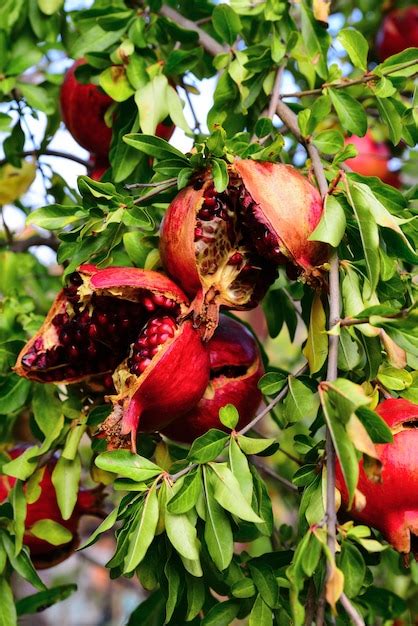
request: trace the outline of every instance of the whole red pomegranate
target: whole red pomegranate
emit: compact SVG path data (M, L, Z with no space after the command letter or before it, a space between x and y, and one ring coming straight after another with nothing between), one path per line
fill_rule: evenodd
M91 152L102 157L107 157L112 136L112 130L106 125L104 118L106 111L114 101L97 86L91 83L85 84L79 82L75 75L76 68L85 63L85 59L78 59L67 71L61 88L60 97L61 112L65 125L72 136L82 147Z
M79 545L78 526L80 518L85 515L91 515L103 518L105 514L102 508L103 493L101 487L93 489L86 489L80 488L74 511L68 520L63 519L60 512L54 487L51 478L57 459L53 457L43 469L43 476L39 486L41 490L39 497L35 502L28 504L26 513L24 543L30 550L32 560L36 568L41 569L53 566L61 562L70 556ZM31 534L31 527L37 522L44 519L53 520L71 532L73 538L65 544L56 546ZM0 503L5 500L17 480L12 477L0 474ZM18 457L28 448L21 446L13 449L8 452L12 460Z
M211 172L207 171L177 195L169 207L162 223L160 241L161 256L167 270L191 297L196 297L192 307L197 321L203 320L205 340L210 338L216 328L220 306L238 310L252 309L257 304L275 278L277 265L286 264L300 272L307 281L313 282L321 279L320 265L326 260L328 248L323 244L307 240L321 218L323 206L318 190L292 166L238 159L229 168L229 185L223 193L216 192Z
M76 61L67 71L61 88L60 97L61 111L64 122L68 130L73 137L82 147L98 156L98 160L107 161L113 131L106 125L104 117L113 100L97 86L91 83L83 84L78 81L74 73L77 67L87 62L82 58ZM156 135L168 141L176 128L169 119L157 125ZM98 180L101 176L96 177L91 177Z
M354 135L345 139L345 144L353 144L358 152L357 156L347 160L346 163L354 172L364 176L377 176L385 183L393 186L399 188L401 184L399 173L390 171L388 167L388 163L392 156L388 147L385 143L375 141L371 133L367 132L365 136L359 137Z
M378 32L376 40L377 53L380 60L383 61L388 57L401 52L406 49L412 47L418 47L418 6L410 6L393 10L387 13Z
M396 550L403 553L413 552L416 558L418 557L418 498L418 405L403 399L388 399L381 403L376 410L392 430L394 437L394 443L376 445L382 467L381 482L374 482L366 476L361 461L359 482L357 488L365 497L366 501L364 508L355 508L362 505L356 500L348 513L356 520L379 529ZM337 463L337 487L341 492L343 505L348 506L348 495L341 469Z
M219 409L228 404L233 404L238 410L240 417L237 428L242 428L252 419L262 399L262 395L258 387L258 382L264 371L263 365L257 344L253 336L244 325L228 317L221 315L219 325L208 344L210 363L210 381L203 396L195 407L183 417L178 419L161 431L174 440L185 442L191 442L212 428L225 429L219 419Z
M207 348L190 320L181 321L189 306L186 296L170 279L156 272L126 267L112 267L101 270L92 265L83 265L70 278L69 285L59 293L38 333L23 347L14 369L19 375L41 382L78 382L98 375L108 389L117 392L108 398L114 404L114 411L102 426L114 448L126 444L126 436L130 436L134 450L137 430L157 430L186 412L197 403L206 388L209 378L209 360Z

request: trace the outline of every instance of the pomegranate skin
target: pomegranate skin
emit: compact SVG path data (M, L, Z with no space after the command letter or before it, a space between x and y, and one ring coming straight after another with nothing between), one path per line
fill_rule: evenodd
M251 333L239 322L221 314L220 323L208 344L211 373L211 379L204 394L195 407L183 417L176 420L161 432L174 440L189 443L212 428L227 430L219 420L219 409L228 404L233 404L237 409L240 416L237 428L241 428L248 424L254 416L262 400L262 395L258 387L258 381L264 373L264 368L257 344Z
M80 518L85 515L90 515L103 518L105 514L102 505L103 498L102 487L91 489L80 488L74 511L68 520L63 519L60 512L53 483L51 478L57 459L53 458L47 463L40 485L41 492L37 501L27 505L25 524L26 531L22 542L30 549L31 559L37 569L43 569L54 566L68 558L75 551L79 544L78 527ZM58 523L72 533L72 539L68 543L55 546L47 541L38 538L31 534L30 529L37 522L44 519L50 519ZM13 477L0 474L0 503L5 500L17 480ZM9 456L14 459L21 455L27 448L20 446L8 451Z
M62 117L67 129L73 137L83 148L99 156L107 158L112 136L112 130L106 125L104 118L106 111L114 101L98 87L92 83L85 84L78 82L75 73L76 68L86 63L84 58L76 60L66 73L60 92L60 101Z
M418 47L418 6L411 6L390 11L385 17L377 35L376 42L377 53L380 60L383 61L390 56L399 53L408 48L413 47Z
M354 135L345 139L345 145L353 144L358 152L357 156L347 160L346 164L350 167L352 171L364 176L376 176L385 183L397 188L401 187L401 183L398 172L393 172L389 170L388 163L392 155L387 145L382 142L376 142L370 132L367 132L365 136L359 137Z
M110 164L107 157L96 157L93 153L90 156L90 168L88 172L88 176L93 180L100 181L104 175L106 171L110 168Z
M376 410L392 430L395 442L386 444L377 444L376 447L382 466L381 482L372 482L365 474L362 461L360 463L360 474L357 489L365 496L366 504L361 510L356 509L356 499L349 513L355 520L374 527L380 531L397 551L408 554L411 550L418 559L418 551L415 539L418 534L418 429L418 405L403 399L388 399L381 403ZM348 495L341 469L337 462L336 484L341 493L343 505L348 507Z

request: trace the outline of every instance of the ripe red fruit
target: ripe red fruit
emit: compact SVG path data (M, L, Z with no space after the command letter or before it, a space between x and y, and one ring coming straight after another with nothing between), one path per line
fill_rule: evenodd
M418 47L418 6L410 6L390 11L386 16L378 32L376 42L378 57L382 62L388 57L401 52L406 49L412 47Z
M115 384L117 395L110 397L114 404L114 411L103 426L113 446L119 447L126 443L126 436L131 435L133 450L139 421L141 417L140 430L156 430L190 409L201 398L209 379L209 359L206 347L190 321L181 322L180 318L188 309L188 302L184 293L168 278L156 272L124 267L112 267L101 270L92 265L83 265L70 278L70 284L59 293L38 333L23 347L14 369L19 375L41 382L59 382L72 383L99 376L110 391ZM147 336L152 343L157 336L158 340L152 347L156 351L145 355L137 365L136 358L142 347L142 339ZM160 329L149 333L149 324L159 325ZM166 326L170 328L170 332L159 332Z
M403 553L413 552L416 558L418 557L418 502L417 498L418 486L418 405L403 399L388 399L381 403L376 410L392 430L394 437L394 443L378 444L376 447L382 466L381 482L374 482L367 477L361 461L359 482L357 488L365 497L366 501L364 508L356 508L356 500L349 513L355 520L374 527L380 531L396 550ZM341 469L337 463L337 486L341 493L343 505L348 506L348 495ZM357 498L357 506L361 505Z
M36 568L41 569L53 566L63 561L71 555L79 545L78 526L80 518L85 515L91 515L103 518L105 514L102 508L103 493L101 487L93 489L86 489L80 488L74 511L68 520L63 519L60 512L54 487L51 478L57 459L52 458L43 469L44 473L39 485L41 490L39 497L35 502L28 504L26 513L24 543L30 550L32 560ZM72 538L68 543L56 546L31 534L31 527L37 522L44 519L50 519L58 523L71 532ZM0 503L5 500L17 480L12 477L0 474ZM7 452L13 460L21 455L27 448L21 446Z
M94 180L100 181L103 176L110 166L110 164L107 157L96 157L93 153L90 156L90 161L89 166L92 168L88 172L88 176Z
M376 142L370 132L367 132L365 136L359 137L354 135L345 139L345 144L353 144L358 152L357 156L347 160L346 163L354 172L364 176L378 176L384 183L389 184L397 188L400 187L401 183L398 172L393 172L389 170L388 163L392 155L387 145L382 142Z
M64 122L69 132L80 145L87 150L102 157L107 157L112 136L112 130L106 125L104 118L106 111L114 101L97 86L91 83L85 84L79 82L75 75L76 68L86 62L84 59L78 59L67 71L61 88L60 97L61 111Z
M204 321L205 339L210 338L216 328L220 306L238 310L252 309L257 304L275 278L277 265L286 264L296 268L307 282L316 282L322 277L318 268L326 259L328 247L307 239L318 224L323 208L319 193L295 168L286 165L237 159L229 168L229 186L223 193L216 192L211 174L207 171L191 185L182 190L171 203L163 220L160 239L160 252L167 271L177 279L186 292L195 299L193 306L196 320Z
M263 365L257 344L253 336L244 325L221 314L220 323L208 344L210 363L210 381L203 396L195 407L183 417L178 419L162 431L165 435L175 440L189 443L212 428L225 429L219 419L219 409L228 404L232 404L237 408L240 418L237 428L241 428L250 422L261 402L262 396L257 384L264 371Z

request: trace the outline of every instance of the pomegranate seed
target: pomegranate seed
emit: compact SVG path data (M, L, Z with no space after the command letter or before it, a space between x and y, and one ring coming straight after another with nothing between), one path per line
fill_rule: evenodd
M70 343L71 339L70 335L67 331L63 330L60 334L60 340L63 345L66 345Z
M194 231L195 238L202 238L204 233L202 228L195 228L195 233Z
M213 216L213 212L210 209L206 208L202 208L198 213L198 217L202 220L211 220Z
M104 387L108 389L112 389L113 387L113 380L111 374L107 374L106 376L105 374L103 381Z
M147 358L148 359L144 359L141 363L138 364L138 368L140 372L140 373L144 372L147 367L151 364L151 359Z
M162 333L159 338L160 340L160 344L165 343L170 337L171 336L167 333Z
M105 313L99 313L97 317L97 320L100 326L106 326L108 322L108 315Z
M153 296L154 303L158 306L165 306L166 298L165 296L157 294Z
M231 265L235 266L240 264L243 260L243 257L241 253L237 252L233 254L228 261L228 264Z
M204 206L209 207L214 207L216 204L216 200L213 196L211 197L206 196L204 202Z
M77 360L80 354L79 350L75 345L71 345L68 352L69 356L71 360Z
M151 312L155 310L155 305L151 298L147 297L146 296L143 300L143 304L146 309Z
M91 338L93 338L97 337L98 331L96 324L92 323L89 327L88 329L88 333Z

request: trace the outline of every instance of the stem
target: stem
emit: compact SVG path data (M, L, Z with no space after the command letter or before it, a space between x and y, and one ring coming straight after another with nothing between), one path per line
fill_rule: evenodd
M81 158L71 154L55 150L48 149L44 150L39 150L23 151L17 155L22 158L30 156L42 157L43 156L51 156L71 160L84 166L87 168L88 166L88 162ZM8 159L2 159L0 162L0 167L8 163Z
M340 326L345 326L345 327L349 326L365 324L370 322L370 317L361 318L357 319L355 318L347 317L340 320ZM409 309L403 309L396 313L381 316L387 319L394 319L403 318L407 317L409 313Z
M125 185L125 188L129 190L139 189L146 188L157 188L166 186L169 182L170 183L174 185L177 181L177 178L171 178L164 181L157 182L153 183L149 182L150 183L137 183L129 184Z
M10 246L11 250L18 253L27 251L30 247L35 246L39 246L44 245L50 248L55 251L57 251L60 243L54 236L46 238L39 235L34 235L25 239L20 239L10 242L1 242L0 247Z
M157 196L161 193L170 189L176 185L177 179L169 179L168 181L146 194L143 195L135 199L133 202L136 205L138 205L145 201L147 201ZM176 182L171 182L174 180Z
M285 478L280 475L266 464L264 463L254 455L251 455L249 458L250 462L257 467L260 471L269 476L281 484L290 491L297 493L298 489L295 485Z
M195 22L188 19L177 11L166 5L163 5L159 11L160 14L176 23L186 29L196 32L199 38L199 43L205 50L205 51L214 56L223 53L228 52L228 48L225 47L198 26Z
M191 99L190 94L184 82L182 80L181 85L185 93L185 96L192 114L192 115L194 122L194 132L198 134L200 134L201 130L201 125L199 119L197 115Z
M365 623L362 617L345 594L343 593L339 599L347 614L350 618L354 626L365 626Z
M285 65L281 65L278 69L276 75L268 110L268 117L272 120L275 115L280 96L280 92L282 81L283 74L285 69Z

